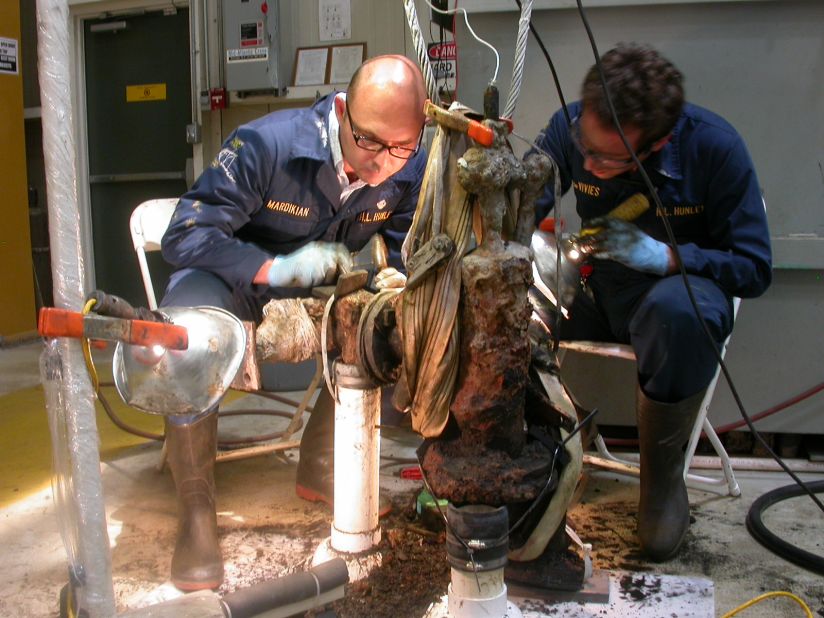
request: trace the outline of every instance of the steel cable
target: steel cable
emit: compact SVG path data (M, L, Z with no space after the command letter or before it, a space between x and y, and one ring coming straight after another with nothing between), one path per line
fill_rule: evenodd
M430 99L433 103L439 104L440 102L437 86L428 56L425 41L419 23L414 0L404 0L404 7L412 39L413 44L421 71L423 75L428 95Z
M525 0L521 8L521 14L516 42L515 57L509 96L506 106L503 113L503 117L508 118L513 117L520 91L522 81L527 44L528 37L530 29L530 24L533 0Z

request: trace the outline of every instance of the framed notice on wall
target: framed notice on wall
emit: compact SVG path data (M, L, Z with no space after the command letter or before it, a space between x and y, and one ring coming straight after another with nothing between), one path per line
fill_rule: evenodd
M297 86L310 85L318 85L327 83L329 59L329 46L322 47L302 48L297 48L295 63L293 81L293 85Z
M366 43L355 43L357 44L337 45L331 47L331 52L329 78L329 83L337 84L340 83L348 83L355 71L366 58Z

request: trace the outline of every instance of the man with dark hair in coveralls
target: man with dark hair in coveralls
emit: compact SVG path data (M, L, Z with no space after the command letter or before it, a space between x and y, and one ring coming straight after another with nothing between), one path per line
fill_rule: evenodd
M633 197L655 204L613 122L597 67L593 65L582 84L582 100L569 106L570 123L561 109L555 113L536 143L558 163L563 192L573 188L583 229L593 232L588 241L591 271L569 308L569 319L561 321L560 339L631 343L637 358L637 421L640 449L640 498L637 521L641 550L654 561L664 561L677 554L689 526L689 501L683 477L684 449L708 385L717 369L717 359L690 302L660 215L653 205L632 222L605 215ZM758 297L771 283L771 248L764 205L754 167L743 140L729 123L710 111L685 102L681 72L652 48L635 44L622 44L602 56L601 63L622 130L654 185L670 223L691 288L717 349L733 329L733 297ZM551 182L537 205L538 221L547 216L555 203Z
M331 282L351 267L351 252L361 249L376 232L386 240L391 267L375 276L376 285L390 287L402 280L400 248L412 221L427 158L421 148L426 90L417 65L402 56L381 56L366 61L354 74L346 93L331 93L306 109L278 111L239 127L228 137L214 161L180 200L162 242L163 258L175 267L161 306L213 306L226 309L241 319L260 322L264 305L272 298L306 296L310 287ZM219 587L223 579L223 563L218 541L215 507L214 467L217 439L217 409L197 416L167 419L166 437L169 462L178 495L178 531L171 569L171 582L184 591ZM334 405L330 396L323 388L302 436L297 481L299 496L332 503Z

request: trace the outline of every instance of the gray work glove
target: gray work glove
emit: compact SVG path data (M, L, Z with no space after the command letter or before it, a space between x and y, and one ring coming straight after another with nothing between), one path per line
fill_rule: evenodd
M597 258L615 260L634 270L656 274L662 276L668 273L669 265L669 246L649 236L633 224L616 218L607 216L594 219L586 222L586 227L582 229L581 235L587 248L587 253Z
M273 287L293 287L308 288L320 285L334 283L338 276L351 270L352 260L350 253L344 244L317 241L313 241L289 254L275 257L267 275L269 285Z

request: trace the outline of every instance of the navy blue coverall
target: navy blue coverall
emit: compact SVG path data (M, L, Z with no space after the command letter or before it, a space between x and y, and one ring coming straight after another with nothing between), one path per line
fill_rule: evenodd
M351 252L361 249L376 232L386 240L390 265L402 269L400 250L413 218L427 157L423 148L398 172L378 186L362 186L341 203L341 185L336 174L329 142L328 118L336 93L332 93L306 109L277 111L238 128L228 138L211 164L179 201L161 244L164 259L176 267L160 306L211 306L224 308L241 319L260 322L263 308L270 299L308 296L309 290L294 288L275 288L251 283L256 273L267 260L279 254L288 254L312 241L343 242ZM178 425L193 422L196 417L180 416L169 419Z
M771 250L766 215L754 166L742 138L728 122L710 111L687 103L666 146L643 161L669 219L694 296L718 347L733 328L732 296L747 298L761 295L771 283ZM593 294L577 293L568 320L563 320L560 338L630 343L636 353L640 386L651 399L668 403L680 401L708 387L718 363L690 303L681 274L662 277L632 270L616 261L589 258L593 269L585 284ZM578 213L583 221L602 216L638 192L649 197L646 186L636 170L603 181L584 169L584 157L573 145L565 115L559 109L535 143L558 163L563 193L574 188ZM632 223L660 242L670 244L660 215L653 206ZM546 217L555 203L551 182L535 207L538 221ZM580 101L567 107L573 120L582 112Z
M388 244L390 265L401 269L400 248L412 221L427 156L422 149L398 172L377 187L366 186L356 191L341 205L341 186L334 167L329 141L328 118L336 93L329 94L308 108L275 112L237 128L226 140L215 159L179 201L162 242L162 257L175 267L161 306L216 306L229 310L243 320L261 321L263 306L272 298L307 296L307 290L271 287L251 283L256 273L269 258L291 252L312 241L343 242L352 252L362 248L374 234L380 232Z

